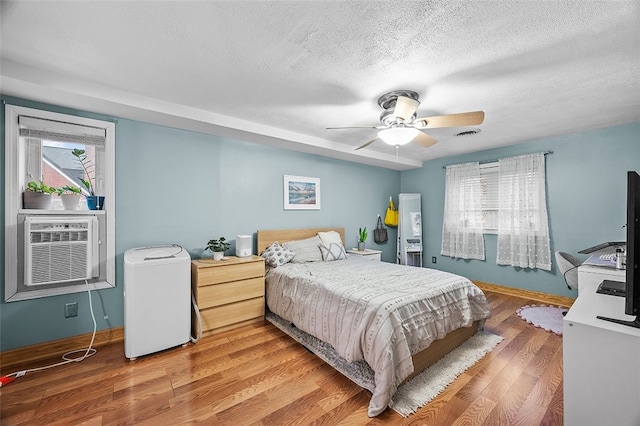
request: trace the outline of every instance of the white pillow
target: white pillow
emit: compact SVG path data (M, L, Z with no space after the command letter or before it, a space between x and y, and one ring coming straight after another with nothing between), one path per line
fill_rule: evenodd
M334 231L330 231L326 232L318 232L318 235L324 245L328 246L333 243L335 243L342 244L342 240L340 235L338 232Z
M296 255L292 251L288 250L281 246L278 242L274 242L260 255L265 259L265 263L269 266L276 267L281 266L289 262Z
M319 245L322 255L324 262L339 260L346 260L346 252L342 243L332 243L328 245L322 244Z
M322 255L319 246L322 242L318 236L315 236L307 239L290 241L283 244L283 247L294 252L296 256L290 261L293 263L298 263L322 261Z

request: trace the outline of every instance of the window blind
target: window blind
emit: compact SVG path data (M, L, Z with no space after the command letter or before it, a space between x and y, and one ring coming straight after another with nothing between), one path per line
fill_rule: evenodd
M499 170L497 162L490 162L492 163L480 164L480 171L481 201L482 209L483 223L485 231L497 231L498 225L499 194L498 185Z
M18 116L19 134L22 137L61 142L66 142L81 143L87 145L100 146L104 147L106 139L106 130L102 128L75 124L21 115Z

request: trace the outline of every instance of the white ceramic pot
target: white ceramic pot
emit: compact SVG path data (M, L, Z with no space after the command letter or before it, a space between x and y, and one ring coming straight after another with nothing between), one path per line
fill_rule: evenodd
M60 197L65 210L77 210L79 205L80 199L81 198L80 194L61 194Z
M222 260L222 259L224 256L224 252L213 252L213 259L216 260Z

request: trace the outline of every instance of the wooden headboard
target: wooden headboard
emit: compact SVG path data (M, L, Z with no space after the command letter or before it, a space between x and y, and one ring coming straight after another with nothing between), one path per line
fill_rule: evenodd
M276 241L281 244L285 242L309 238L315 236L319 232L335 231L339 233L344 245L345 237L345 233L344 228L338 227L331 228L311 228L297 229L275 230L257 230L257 253L260 254L274 242Z

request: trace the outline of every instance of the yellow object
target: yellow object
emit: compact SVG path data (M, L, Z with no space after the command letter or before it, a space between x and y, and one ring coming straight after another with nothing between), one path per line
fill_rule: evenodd
M398 210L397 210L393 201L392 197L390 197L389 202L389 206L386 213L385 217L384 222L387 226L390 226L397 227L398 223Z

